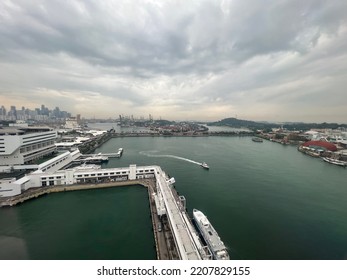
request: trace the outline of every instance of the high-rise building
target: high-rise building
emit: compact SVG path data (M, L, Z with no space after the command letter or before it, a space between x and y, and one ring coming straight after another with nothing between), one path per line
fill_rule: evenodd
M7 112L5 107L3 106L1 106L0 111L0 115L2 116L6 116L6 112Z

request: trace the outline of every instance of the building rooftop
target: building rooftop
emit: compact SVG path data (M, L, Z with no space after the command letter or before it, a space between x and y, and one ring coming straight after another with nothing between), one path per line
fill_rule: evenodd
M0 128L0 134L1 136L6 135L21 135L25 134L25 132L17 128Z
M44 132L48 131L52 131L53 129L49 127L7 127L3 127L1 128L0 129L0 134L1 136L6 135L22 135L31 133Z
M321 147L327 150L334 151L338 150L337 149L337 147L332 143L324 141L308 141L303 144L303 146L310 147L311 146L317 147Z

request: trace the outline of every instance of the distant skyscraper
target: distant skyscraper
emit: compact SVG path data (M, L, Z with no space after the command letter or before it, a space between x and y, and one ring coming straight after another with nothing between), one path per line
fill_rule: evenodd
M10 108L10 112L9 110L8 115L10 118L10 119L14 120L13 119L15 120L17 117L17 113L16 106L12 105Z
M6 108L3 106L1 106L0 113L0 115L5 116L6 116Z

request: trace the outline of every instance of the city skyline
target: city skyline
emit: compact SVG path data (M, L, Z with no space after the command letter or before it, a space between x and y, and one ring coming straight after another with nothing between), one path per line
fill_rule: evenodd
M65 119L71 117L71 113L66 111L62 110L57 106L52 110L43 104L36 108L27 108L24 106L19 106L19 108L13 104L8 108L0 104L0 121L11 121L20 120L25 121L29 119L39 121L44 121L50 118L59 119Z
M264 4L256 1L206 1L112 1L63 3L59 1L42 1L36 5L23 1L8 1L0 3L2 14L0 33L0 84L0 105L33 108L40 107L42 103L51 108L60 107L74 115L81 114L87 118L117 118L118 114L144 116L153 115L164 119L214 121L230 117L259 121L289 121L346 123L345 110L347 99L345 92L347 77L347 3L340 1L319 2L315 1L268 1Z

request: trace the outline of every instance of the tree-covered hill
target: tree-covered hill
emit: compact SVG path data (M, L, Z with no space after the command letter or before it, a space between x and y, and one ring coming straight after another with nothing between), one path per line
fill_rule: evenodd
M255 130L260 129L268 129L282 127L285 129L290 130L304 131L312 129L328 129L347 128L347 124L329 123L323 122L325 123L310 123L296 122L298 123L292 122L279 123L259 122L251 121L247 120L243 120L235 118L226 118L219 121L215 122L208 123L209 126L228 126L238 128L242 127L251 129Z

